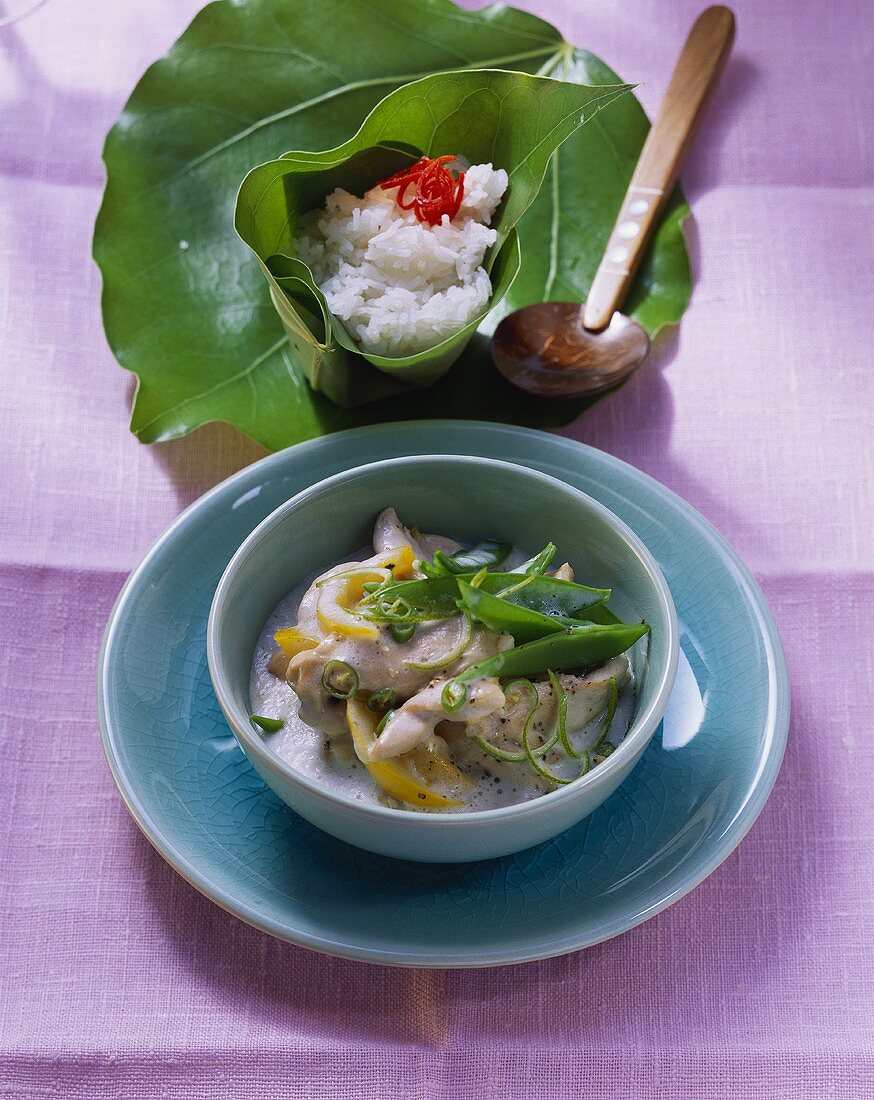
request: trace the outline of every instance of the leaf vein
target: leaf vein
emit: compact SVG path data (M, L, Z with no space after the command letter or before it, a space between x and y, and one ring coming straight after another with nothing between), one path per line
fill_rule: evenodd
M157 422L164 419L183 408L197 401L202 400L244 378L248 378L287 341L284 335L243 369L232 376L207 389L191 395L164 410L145 423L137 427L136 434L140 435Z

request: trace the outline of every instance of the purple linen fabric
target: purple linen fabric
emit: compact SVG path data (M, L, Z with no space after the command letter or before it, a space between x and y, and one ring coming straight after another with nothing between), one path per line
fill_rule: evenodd
M104 344L90 238L102 187L101 142L139 73L179 35L198 0L131 0L123 5L51 0L27 20L0 31L0 627L0 1097L177 1096L387 1100L738 1097L778 1095L786 1100L874 1096L872 904L874 884L871 598L871 412L872 280L870 160L872 25L866 1L738 0L738 43L683 177L696 215L690 238L696 285L688 316L634 380L567 431L641 467L689 500L727 535L761 581L782 629L793 686L793 722L784 769L760 822L720 870L680 903L619 939L562 959L490 971L403 971L332 960L274 941L211 905L164 864L130 821L104 764L97 731L93 680L99 636L124 577L181 506L261 453L229 428L210 427L185 440L145 449L125 429L131 385ZM690 0L532 0L531 7L635 80L650 111L657 105L682 36L699 6Z

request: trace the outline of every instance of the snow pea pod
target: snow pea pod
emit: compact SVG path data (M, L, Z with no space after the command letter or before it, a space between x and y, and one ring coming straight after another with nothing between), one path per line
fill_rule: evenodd
M456 614L460 596L459 581L470 585L476 573L454 575L398 582L369 595L357 607L358 612L373 621L395 622L399 621L412 622L443 618ZM547 615L574 617L607 600L611 594L609 589L592 588L572 582L533 574L505 573L486 573L478 580L477 589L503 598L513 604Z
M492 631L510 633L518 645L581 625L579 620L562 616L552 616L512 602L473 586L458 578L460 597L459 605L468 611L471 616Z
M583 620L601 625L616 625L623 621L605 604L600 604L589 607L572 616L572 619L577 622Z
M514 569L514 573L535 574L543 574L549 566L556 552L556 545L550 541L539 553Z
M481 678L528 677L543 673L550 669L560 671L598 665L624 652L650 630L649 623L600 626L583 624L501 652L466 668L451 683L464 683Z
M513 548L511 543L488 540L481 543L468 550L461 550L451 556L440 550L435 551L433 562L421 561L420 567L427 577L435 578L450 575L456 575L474 572L482 568L491 568L501 564L508 556Z
M481 588L513 604L548 615L580 617L590 608L606 601L611 595L611 589L589 587L573 581L567 581L552 577L508 574L491 574Z
M457 578L453 575L404 581L389 585L365 597L357 606L356 612L373 621L395 623L413 623L449 617L458 614L457 601L459 596ZM466 574L466 580L472 578L474 574Z

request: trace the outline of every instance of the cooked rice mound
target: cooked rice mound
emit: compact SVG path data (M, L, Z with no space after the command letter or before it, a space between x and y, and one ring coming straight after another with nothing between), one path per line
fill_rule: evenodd
M397 357L422 351L457 333L486 309L492 291L490 280L482 265L485 252L496 240L496 231L488 227L508 185L507 173L488 164L471 166L466 172L461 207L452 222L445 214L440 224L433 226L418 221L413 211L402 210L396 203L396 192L374 187L361 199L339 188L326 198L325 209L306 215L296 246L298 255L310 268L332 311L364 351L379 355Z

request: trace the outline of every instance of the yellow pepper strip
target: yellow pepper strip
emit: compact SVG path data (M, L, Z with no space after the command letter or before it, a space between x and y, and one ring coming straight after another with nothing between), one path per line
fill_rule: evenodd
M364 595L363 585L367 583L384 581L387 575L385 570L364 568L358 571L345 572L321 583L317 608L317 619L326 632L357 638L374 639L379 636L379 629L352 611Z
M318 640L302 632L296 628L288 628L277 631L274 635L274 640L281 648L287 657L291 658L303 651L314 648L319 644Z
M408 768L398 760L373 762L369 760L368 750L376 739L375 732L378 716L369 710L363 701L353 697L347 701L347 721L357 755L379 787L398 800L415 806L431 808L444 808L461 806L462 802L441 795L419 782Z
M449 784L453 784L464 788L471 789L475 786L475 782L458 768L443 754L427 747L421 747L413 750L406 755L414 766L416 771L424 778L437 778Z
M412 548L407 545L391 551L389 556L382 562L383 566L391 570L393 580L402 580L413 579L415 575L414 565L416 558Z

